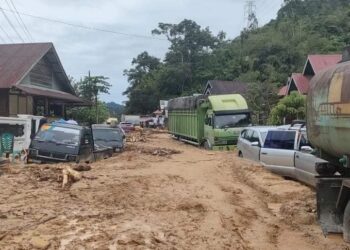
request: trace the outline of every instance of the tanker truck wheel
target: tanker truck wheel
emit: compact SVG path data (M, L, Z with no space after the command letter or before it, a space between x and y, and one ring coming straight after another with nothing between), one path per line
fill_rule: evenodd
M348 201L347 205L344 211L343 226L343 238L345 242L350 243L350 201Z

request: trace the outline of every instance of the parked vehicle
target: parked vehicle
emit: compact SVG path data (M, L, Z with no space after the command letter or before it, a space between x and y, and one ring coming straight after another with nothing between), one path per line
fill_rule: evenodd
M128 115L122 114L121 118L121 122L125 122L130 123L133 125L140 125L141 120L141 116L139 115Z
M196 145L203 146L207 149L221 150L230 149L234 149L238 139L241 129L247 126L251 123L250 114L246 101L241 95L235 94L230 95L218 95L206 96L202 95L176 98L168 101L169 119L168 124L170 133L177 138L183 141Z
M113 151L112 148L106 147L102 147L98 145L95 148L91 128L84 127L65 123L54 123L50 124L44 124L31 142L29 150L29 159L31 160L43 162L92 162L99 158L106 158L112 155Z
M17 117L0 117L0 136L4 133L9 133L13 134L14 138L14 152L20 152L29 148L31 140L39 129L42 124L46 122L45 118L41 116L25 115L17 115Z
M293 126L288 129L278 129L270 130L267 135L263 146L260 151L260 160L264 167L269 170L283 176L293 178L311 186L315 186L317 173L315 169L315 165L329 164L328 162L313 155L313 149L308 140L305 128L303 127L296 129Z
M324 233L343 233L343 237L346 242L350 242L350 136L350 57L350 49L344 52L342 63L330 68L318 74L312 79L309 92L307 99L307 118L308 122L307 129L310 141L316 147L319 156L330 162L330 164L321 166L315 166L319 176L317 180L316 190L317 194L317 213L320 224Z
M133 124L129 122L120 122L119 124L120 128L122 128L125 133L129 133L130 132L135 131L135 128Z
M313 149L309 143L304 125L298 121L294 124L276 128L260 128L254 129L254 127L245 129L242 131L239 145L241 156L247 158L261 162L265 168L279 175L292 178L311 186L315 186L317 173L315 169L315 165L329 164L328 162L313 155Z
M237 145L238 155L240 157L242 157L256 161L260 161L260 149L264 143L266 137L269 130L274 128L276 127L269 127L265 126L267 127L248 127L242 130L242 131L239 137Z
M124 140L125 136L124 132L121 128L117 127L112 127L108 125L98 124L94 124L96 125L92 125L93 138L95 145L112 148L114 152L120 152L123 150L124 146Z

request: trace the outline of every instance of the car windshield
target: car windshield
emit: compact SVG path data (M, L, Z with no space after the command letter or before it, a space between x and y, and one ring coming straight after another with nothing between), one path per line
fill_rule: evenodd
M123 140L123 134L121 130L115 129L95 129L94 128L93 133L94 140L111 141L118 141Z
M248 126L250 123L250 115L248 114L232 114L228 115L216 115L215 118L214 123L214 127L217 129L227 128L242 127Z
M43 125L41 129L37 134L34 139L36 141L46 142L50 142L58 144L71 145L78 146L79 142L80 134L80 130L71 128L61 127L53 125Z

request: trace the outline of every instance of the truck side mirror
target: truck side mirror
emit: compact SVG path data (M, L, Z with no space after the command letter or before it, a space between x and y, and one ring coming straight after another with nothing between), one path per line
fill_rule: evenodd
M252 141L251 146L256 147L260 147L260 143L257 141L254 142L253 143Z

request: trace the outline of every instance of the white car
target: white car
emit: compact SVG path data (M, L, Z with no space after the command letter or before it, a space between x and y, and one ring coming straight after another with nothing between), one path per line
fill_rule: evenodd
M263 145L269 130L274 128L276 127L271 127L265 126L267 127L250 127L244 128L241 132L237 143L238 155L238 156L260 162L260 149Z
M284 127L272 128L247 128L242 131L239 141L238 146L240 156L260 162L265 168L275 173L285 177L289 177L298 180L311 186L315 186L316 182L315 176L317 176L316 167L324 166L330 164L326 161L319 158L312 154L313 150L308 141L305 127L301 126L282 126Z

